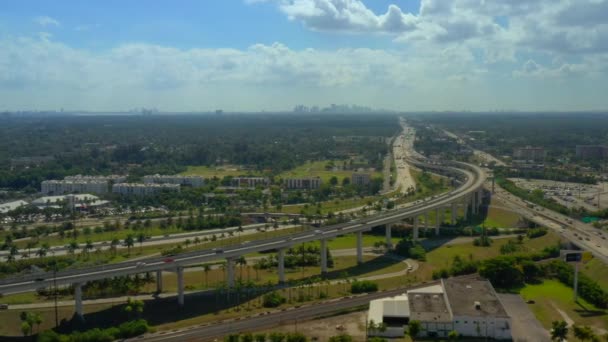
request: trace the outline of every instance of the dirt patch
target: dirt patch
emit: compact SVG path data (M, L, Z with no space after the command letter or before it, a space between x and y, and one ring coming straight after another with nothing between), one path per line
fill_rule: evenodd
M354 341L361 342L365 341L365 324L367 311L361 311L352 313L324 318L305 321L291 321L284 324L271 330L266 330L263 332L277 331L286 332L299 332L309 337L313 341L319 341L321 342L328 341L330 337L343 333L351 335Z

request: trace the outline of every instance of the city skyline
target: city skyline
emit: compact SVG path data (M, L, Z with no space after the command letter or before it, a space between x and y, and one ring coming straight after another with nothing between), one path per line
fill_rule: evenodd
M59 110L122 111L134 108L157 108L162 111L212 111L219 108L229 111L291 110L297 104L325 106L344 103L375 108L409 111L473 110L569 111L608 109L608 101L604 95L608 66L608 1L536 1L460 0L456 1L260 0L202 2L182 0L170 4L108 1L94 3L25 1L6 5L0 19L0 110Z

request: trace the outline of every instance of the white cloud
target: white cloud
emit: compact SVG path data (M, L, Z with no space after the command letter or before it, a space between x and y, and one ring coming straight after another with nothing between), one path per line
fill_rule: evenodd
M555 79L576 76L584 81L587 73L600 83L606 80L608 56L592 56L575 63L558 58L548 67L532 60L502 73L480 63L473 50L462 44L450 44L443 47L419 45L415 50L388 50L361 48L326 50L311 49L295 50L283 44L255 44L245 49L216 48L212 49L182 49L166 46L138 43L124 44L108 50L92 51L72 47L56 41L47 34L36 38L26 37L0 39L0 101L2 109L20 109L77 108L115 110L152 106L167 110L195 110L221 108L232 110L285 109L299 103L326 105L332 103L349 103L405 110L514 108L518 92L531 78L552 85ZM544 101L530 102L524 109L545 109L563 99L556 91ZM608 107L605 96L598 96L594 101ZM582 91L576 88L567 90L573 94ZM563 106L577 106L576 102L568 102Z
M56 27L60 26L60 22L57 20L51 17L47 16L39 16L34 19L34 20L37 24L44 27L51 26L56 26Z

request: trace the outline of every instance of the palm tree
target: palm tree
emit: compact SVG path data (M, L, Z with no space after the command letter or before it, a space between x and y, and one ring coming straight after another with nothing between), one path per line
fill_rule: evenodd
M41 248L40 247L36 253L37 256L41 258L46 256L48 250L46 249L44 245Z
M239 278L242 279L242 267L248 264L244 256L240 256L236 261L236 262L239 266L239 274L240 272Z
M117 247L120 243L120 242L117 238L113 238L110 245L110 248L115 256L116 252Z
M553 321L552 323L551 336L551 340L560 342L565 340L568 334L568 327L566 322L564 321Z
M93 242L89 239L90 240L87 240L85 245L83 249L83 252L87 254L94 248Z
M124 241L124 245L128 248L128 253L130 256L130 248L133 247L134 243L134 239L132 234L128 234Z
M205 276L205 287L208 288L208 274L211 269L211 266L209 264L205 264L203 267L203 269Z
M75 252L78 248L79 250L79 245L77 241L73 240L66 246L67 249L69 254L74 255Z
M142 251L143 243L145 240L145 234L142 232L140 232L137 236L137 240L140 245L140 252Z
M9 252L9 254L7 257L7 261L11 262L15 260L15 256L19 254L19 250L18 249L15 245L11 245Z

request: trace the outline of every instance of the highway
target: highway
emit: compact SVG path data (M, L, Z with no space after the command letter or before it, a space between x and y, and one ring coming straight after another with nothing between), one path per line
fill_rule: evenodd
M596 257L606 263L608 263L608 234L587 224L579 222L559 213L525 201L509 193L505 190L496 185L494 195L521 216L531 221L554 230L580 248L589 251Z
M296 244L329 239L342 235L370 230L373 227L402 221L407 218L413 217L467 198L483 187L485 179L485 172L479 167L464 163L452 162L448 165L431 165L412 159L408 163L433 169L442 169L452 174L459 174L463 180L459 187L452 191L418 203L407 208L388 211L369 217L346 223L324 227L314 231L307 231L294 234L288 237L281 237L255 241L227 247L223 249L212 249L183 253L170 258L158 257L129 262L79 269L75 269L58 272L56 276L51 272L27 275L19 277L0 279L0 294L6 294L19 293L33 291L42 287L50 287L55 281L57 285L80 284L94 280L139 273L176 270L180 267L198 263L215 261L219 259L237 258L247 254L269 250L287 248Z

